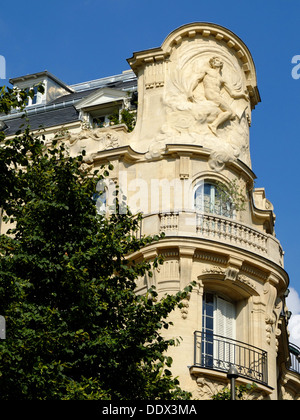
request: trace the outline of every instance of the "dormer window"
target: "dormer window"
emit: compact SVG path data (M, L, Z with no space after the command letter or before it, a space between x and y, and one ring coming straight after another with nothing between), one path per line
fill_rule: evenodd
M26 90L27 92L32 89L34 90L34 97L28 97L28 101L27 106L30 106L42 104L47 104L56 99L62 96L67 95L74 92L70 87L66 85L48 71L43 71L45 72L41 72L19 77L10 79L10 83L15 87L21 90ZM44 93L38 92L38 87L41 83L44 88Z
M111 124L110 123L109 115L100 115L102 116L94 117L92 121L93 121L93 128L97 128L97 127L101 128L103 127L107 127Z
M34 86L34 87L25 89L28 94L29 90L33 90L34 92L34 96L31 98L29 95L27 101L27 106L35 105L38 104L42 102L42 95L39 91L38 93L38 86Z

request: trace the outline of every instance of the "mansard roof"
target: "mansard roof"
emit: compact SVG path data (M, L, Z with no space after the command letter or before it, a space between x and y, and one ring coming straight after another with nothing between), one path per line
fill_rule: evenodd
M135 75L132 71L126 71L121 74L88 81L68 86L62 82L48 71L41 72L10 79L11 83L16 86L29 82L40 80L44 77L50 78L58 84L65 88L64 94L50 101L45 103L28 106L26 110L30 128L34 130L69 124L80 120L80 108L96 98L104 98L105 94L113 100L119 99L126 96L126 92L136 90L137 86L137 79ZM24 124L23 112L15 110L9 115L0 115L0 121L5 122L4 130L6 135L14 135ZM65 94L66 90L70 93Z
M79 120L79 113L73 105L58 109L48 110L28 115L30 129L34 131L37 130L71 123ZM25 120L20 116L16 118L9 118L4 121L7 127L5 130L5 135L13 135L24 126Z

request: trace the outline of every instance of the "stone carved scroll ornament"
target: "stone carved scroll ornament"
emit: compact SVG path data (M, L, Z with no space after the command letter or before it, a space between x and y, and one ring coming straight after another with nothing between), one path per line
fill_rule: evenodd
M277 296L276 288L268 282L267 282L264 287L263 291L265 296L266 312L265 316L266 330L266 340L269 345L271 341L272 334L274 331L276 343L276 350L278 347L278 338L282 331L278 327L278 322L281 311L283 304L282 299Z
M147 156L148 159L158 157L165 150L165 145L169 143L190 144L196 144L206 148L211 149L210 164L213 169L219 170L223 168L225 162L237 158L241 159L250 166L249 141L249 127L250 113L249 98L245 88L240 69L229 60L225 55L199 54L199 50L191 49L182 55L175 69L171 72L163 100L166 111L166 121L161 130L160 134L150 146Z
M112 149L120 146L122 139L122 133L119 133L113 130L95 129L82 129L80 133L73 134L68 137L69 143L70 152L73 154L77 154L84 150L86 151L86 155L84 159L85 163L89 164L93 163L95 156L100 152L104 150Z

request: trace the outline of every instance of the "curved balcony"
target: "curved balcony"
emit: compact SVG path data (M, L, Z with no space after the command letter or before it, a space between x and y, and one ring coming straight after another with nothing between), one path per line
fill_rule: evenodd
M159 231L164 233L168 236L185 236L196 237L230 245L246 250L250 251L273 261L283 267L283 252L279 241L272 235L264 233L250 226L229 218L212 214L192 212L167 212L159 214ZM144 217L146 218L151 217L155 217L155 215Z
M262 255L267 255L268 250L267 246L268 236L254 229L228 218L218 216L205 214L197 214L196 231L200 236L222 242L224 242L243 248L248 249Z
M289 343L290 360L290 364L289 369L290 370L299 374L300 374L300 348L297 346L291 343Z
M194 366L212 370L215 370L227 373L231 365L235 366L238 372L239 376L262 384L267 385L268 378L267 375L267 368L268 364L267 357L267 352L254 346L235 340L206 332L196 331L194 333Z

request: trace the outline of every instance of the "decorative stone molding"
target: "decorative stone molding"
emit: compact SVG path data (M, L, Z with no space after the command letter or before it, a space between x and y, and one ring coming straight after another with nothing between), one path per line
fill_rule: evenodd
M163 264L159 266L157 270L159 274L158 278L161 282L166 281L175 280L179 280L179 260L177 259L166 259Z
M80 168L79 168L81 172L88 173L86 172L91 172L91 171L94 167L94 162L83 162L80 166Z
M201 260L205 261L212 262L223 265L227 265L228 259L228 258L218 254L211 253L209 252L196 250L194 257L195 260Z
M124 144L127 133L124 125L120 125L114 129L100 128L91 129L83 128L81 131L67 135L63 140L67 145L71 156L76 156L85 150L84 163L93 164L98 158L103 159L104 157L104 153L111 150L115 152ZM115 159L110 154L110 158Z
M194 368L192 367L191 371L192 375L196 377L196 383L198 387L195 391L196 399L205 400L212 400L212 397L226 388L230 388L226 374L215 371L206 370L206 372L201 371L201 369ZM243 393L242 400L270 400L270 389L261 384L257 383L255 387L247 392ZM246 385L249 381L240 377L236 384L237 386L242 385Z
M242 286L246 286L245 290L248 289L249 294L257 295L256 284L246 276L240 273L239 269L230 266L225 269L222 267L215 265L206 265L202 270L202 275L207 276L214 276L219 278L224 281L229 281L229 282L238 284L239 282Z
M179 162L180 167L179 172L179 178L182 179L188 179L190 176L190 156L188 155L185 156L181 154Z
M185 319L186 319L188 315L189 303L191 297L191 293L188 293L186 299L183 299L181 302L182 306L180 310L182 315L182 318Z
M241 272L246 273L246 275L266 281L267 280L269 276L269 272L263 271L262 270L247 263L243 263L242 267L241 268Z
M265 283L263 291L264 295L265 307L265 312L266 334L266 340L269 345L271 344L272 334L274 333L275 342L276 350L278 349L278 337L280 336L281 332L280 328L278 328L278 323L283 303L281 298L278 297L276 289L269 281Z
M235 268L231 267L228 267L225 271L225 280L236 281L236 280L238 276L239 270Z
M73 134L69 137L70 149L73 151L76 147L76 151L88 149L88 155L92 154L90 150L93 148L95 152L93 153L114 148L119 147L121 142L120 139L121 138L120 134L113 130L107 131L107 129L97 128L95 129L83 129L80 133ZM95 145L97 149L95 151Z
M299 382L299 375L296 373L289 371L283 366L283 370L279 383L279 399L282 400L289 400L300 401Z
M165 68L166 63L163 61L164 57L159 55L154 58L153 57L147 58L144 61L146 65L145 67L144 80L144 84L146 89L151 89L160 88L164 86L165 72Z
M197 390L200 400L212 400L212 397L222 391L226 388L231 388L227 381L215 378L211 379L203 375L196 378L196 382L198 386ZM258 387L250 390L244 393L241 399L244 400L268 400L269 398L268 393L263 389L258 386Z
M215 274L224 276L225 274L225 270L222 268L218 266L214 265L215 266L206 266L202 271L203 274Z
M199 399L202 400L211 400L213 395L215 395L223 390L226 384L224 382L216 380L212 380L208 378L204 377L197 377L196 382L198 386L197 391L198 391Z
M237 276L237 280L243 284L247 285L249 287L255 291L256 291L256 286L253 281L252 281L246 276L242 274L240 274Z

